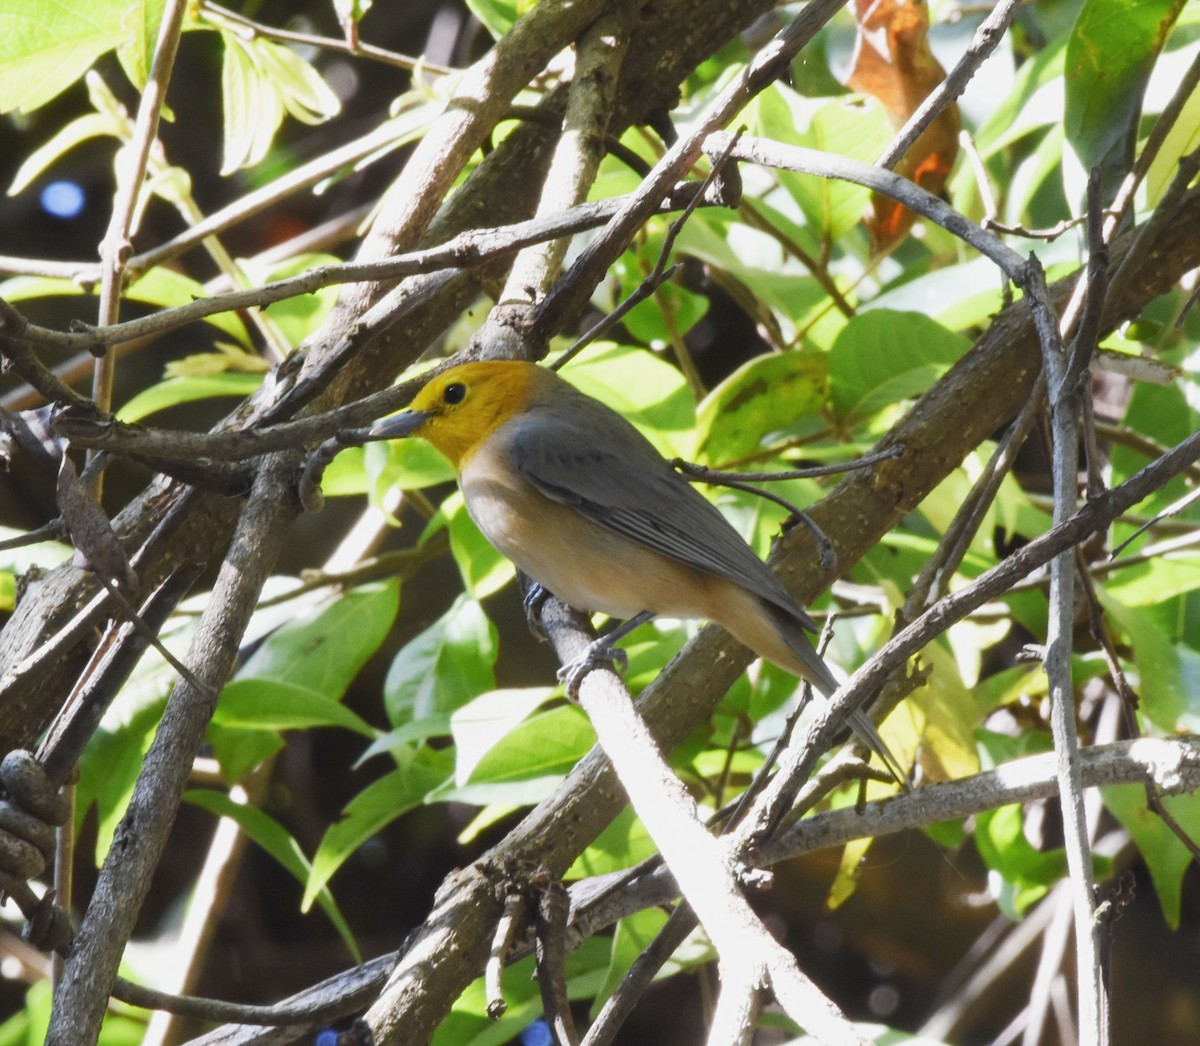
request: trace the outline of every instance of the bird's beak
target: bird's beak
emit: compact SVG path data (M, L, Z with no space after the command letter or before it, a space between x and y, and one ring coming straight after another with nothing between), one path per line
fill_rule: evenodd
M430 418L430 414L426 412L409 410L395 415L384 420L373 427L368 435L373 439L397 439L410 435Z

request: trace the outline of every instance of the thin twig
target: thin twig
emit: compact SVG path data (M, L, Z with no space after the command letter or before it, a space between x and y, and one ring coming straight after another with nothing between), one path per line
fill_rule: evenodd
M540 876L535 872L535 888L538 892L536 912L537 919L536 970L543 1001L543 1009L552 1030L555 1042L561 1046L577 1046L579 1039L572 1016L566 980L566 959L565 936L568 913L568 896L561 883L547 878L544 873Z
M1200 170L1200 148L1180 159L1176 174L1149 218L1137 229L1133 241L1123 255L1109 282L1115 293L1119 293L1124 281L1141 267L1143 256L1155 247L1174 211L1176 204L1184 195Z
M841 474L875 466L889 460L897 459L904 454L903 444L895 444L882 450L861 456L850 461L818 466L808 466L798 469L763 472L733 472L712 468L674 458L671 465L690 478L707 483L722 484L729 480L733 480L745 483L770 482L820 477Z
M1088 219L1087 225L1089 254L1085 279L1086 297L1070 347L1065 381L1075 383L1082 410L1081 419L1086 456L1088 497L1094 497L1103 489L1104 483L1095 423L1091 376L1091 367L1102 333L1102 318L1108 283L1109 254L1103 231L1103 220L1100 212L1101 192L1099 169L1091 171L1087 187Z
M682 262L667 268L666 264L671 254L676 240L690 216L706 197L708 189L716 182L729 157L731 149L715 157L710 170L698 190L694 192L679 217L670 224L653 268L634 291L614 310L602 318L575 340L573 344L552 362L551 369L559 370L578 355L586 346L611 329L636 306L656 292L661 285L671 279L682 267Z
M697 120L689 134L672 145L641 184L632 199L584 251L535 312L535 336L545 341L567 318L581 309L602 277L649 216L668 198L675 184L699 156L709 135L735 117L750 99L785 72L793 56L813 38L819 30L844 4L844 0L812 0L766 45L760 49L737 77L727 85ZM711 150L718 155L724 150L719 146Z
M65 542L70 538L66 527L60 517L42 526L18 536L0 541L0 552L49 541Z
M938 115L962 93L979 68L999 44L1021 5L1022 0L1001 0L978 28L959 61L938 87L933 90L913 113L886 151L877 162L878 166L889 169L894 168Z
M232 23L245 31L245 35L261 37L369 59L411 72L430 73L438 75L452 75L458 72L455 68L431 62L423 57L413 57L357 40L353 43L340 39L267 26L207 0L202 0L200 7L203 12L217 16L217 20Z
M656 936L634 961L614 991L606 1001L582 1040L581 1046L610 1046L637 1002L644 994L661 968L682 944L698 923L695 913L686 902L678 904Z
M154 141L182 30L183 19L188 6L186 0L167 0L164 10L147 83L142 92L131 140L117 157L117 188L107 230L101 243L101 289L98 311L100 325L110 325L117 318L126 264L132 250L131 237L137 201L142 189L151 148ZM92 394L100 410L106 412L110 410L115 369L111 358L102 355L95 366ZM101 474L98 472L93 494L98 494Z
M510 226L469 230L436 247L403 253L376 261L320 265L292 277L273 281L256 288L232 291L162 310L142 318L70 332L60 332L26 322L14 308L6 304L5 332L35 344L66 351L96 350L140 337L167 332L216 314L264 305L311 293L328 286L360 282L384 282L410 275L432 274L442 270L473 268L513 253L523 247L593 228L611 219L628 197L618 197L608 200L578 205L564 212L520 222ZM662 208L663 214L679 208L668 201Z
M861 838L877 838L944 821L964 819L999 807L1051 798L1057 793L1053 755L1041 754L1012 760L995 769L959 780L930 784L912 792L866 803L859 811L849 807L820 813L804 819L754 856L765 866L823 850L838 848ZM1090 747L1083 752L1083 776L1087 787L1148 783L1177 795L1200 789L1200 742L1195 736L1118 742ZM667 870L661 868L637 884L606 893L600 906L585 894L597 894L594 880L585 880L572 886L572 940L582 941L634 912L669 903L678 895L678 888ZM354 1011L375 993L401 955L393 953L334 976L280 1003L299 1018L304 999L347 999L340 1011L327 1013L329 1018ZM1018 955L1040 936L1043 917L1062 906L1062 895L1056 887L1005 939ZM995 983L996 970L1012 964L1010 955L996 954L958 995L970 1002ZM931 1023L922 1034L948 1041L960 1010L942 1014L938 1032ZM532 951L532 943L521 943L509 957L514 962ZM669 956L676 948L665 941L661 950ZM586 1046L598 1046L609 1039L585 1040ZM270 1042L266 1031L261 1039L248 1041ZM1110 852L1098 843L1097 852Z
M998 445L941 539L935 552L923 566L906 599L902 614L904 622L911 621L929 605L944 595L997 495L1004 478L1009 474L1019 451L1044 405L1045 379L1040 376L1031 395Z
M523 893L512 887L505 895L503 913L497 924L484 974L486 1002L486 1011L489 1018L495 1020L500 1018L508 1007L504 997L502 979L504 968L509 959L517 933L523 927L527 905Z
M1200 488L1196 488L1170 504L1141 525L1137 529L1130 537L1114 548L1110 556L1110 560L1116 560L1137 538L1163 521L1184 511L1200 499Z
M1109 212L1106 216L1104 235L1106 241L1111 240L1133 201L1136 191L1144 180L1167 137L1176 125L1185 107L1200 84L1200 55L1196 55L1179 82L1171 99L1152 123L1145 142L1140 149L1131 169L1116 192Z
M863 186L897 201L961 239L998 265L1008 278L1021 285L1027 281L1031 260L1023 257L941 200L912 182L889 171L840 156L751 136L743 135L731 149L734 159L790 170L823 178L842 180ZM718 131L709 135L702 146L707 153L718 154L729 148L731 137L728 132Z
M210 236L224 232L301 192L369 158L381 158L400 145L412 134L411 118L402 114L375 127L367 134L301 165L218 209L196 224L163 243L131 257L126 268L134 276L180 256ZM82 272L74 278L85 282L88 273Z
M1126 732L1133 737L1141 737L1137 714L1140 698L1130 683L1120 662L1115 643L1107 623L1105 612L1098 596L1092 570L1078 547L1075 551L1076 567L1088 607L1090 631L1103 653L1114 688L1121 703ZM1163 802L1156 789L1147 783L1145 790L1148 809L1157 814L1166 826L1191 854L1194 861L1200 863L1200 844L1173 816Z
M1079 1013L1084 1042L1090 1046L1100 1043L1102 1034L1099 992L1099 944L1094 918L1094 873L1082 788L1071 663L1075 602L1075 571L1072 553L1065 548L1050 560L1049 615L1044 662L1050 697L1050 721L1058 767L1065 847L1072 886ZM1058 526L1075 515L1078 501L1078 468L1079 384L1056 331L1041 334L1042 356L1050 406L1054 523ZM1081 282L1061 321L1066 332L1083 313L1100 307L1093 303L1088 309L1080 302ZM1094 174L1091 196L1099 213L1098 182Z
M692 481L716 484L755 495L780 506L786 510L793 521L801 523L810 531L817 543L818 557L823 568L831 573L837 570L837 562L833 543L809 515L793 503L772 491L761 489L752 483L762 481L756 475L751 483L735 478L736 473L718 472L685 462L680 459L674 459L671 464L680 470Z

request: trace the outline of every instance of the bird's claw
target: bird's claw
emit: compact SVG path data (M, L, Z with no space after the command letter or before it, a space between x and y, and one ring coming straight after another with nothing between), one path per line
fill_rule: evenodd
M579 657L560 668L557 674L558 681L566 683L566 697L575 702L578 698L579 688L584 678L592 671L599 668L608 668L621 674L628 668L628 657L625 651L612 645L605 637L600 637L592 642Z

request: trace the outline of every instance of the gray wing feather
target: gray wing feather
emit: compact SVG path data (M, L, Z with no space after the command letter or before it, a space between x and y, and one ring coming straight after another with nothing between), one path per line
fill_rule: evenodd
M513 466L543 495L577 509L585 518L683 563L749 588L806 628L815 631L815 625L722 514L671 467L633 425L582 393L572 404L569 418L561 411L530 410L517 421L508 448ZM606 447L596 447L595 431L603 430Z

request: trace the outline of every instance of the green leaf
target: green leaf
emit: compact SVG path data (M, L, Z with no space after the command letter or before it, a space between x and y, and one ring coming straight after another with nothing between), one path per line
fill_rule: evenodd
M374 0L333 0L333 5L339 22L344 29L352 25L357 25L369 10Z
M225 143L220 174L227 175L256 163L265 156L283 117L283 106L278 93L258 75L249 43L235 34L222 32L222 38L225 44L222 72L222 94L224 109Z
M1194 408L1181 383L1175 383L1167 387L1154 386L1147 383L1136 383L1125 413L1124 424L1128 430L1151 435L1160 445L1171 446L1188 437L1200 427L1200 414ZM1148 462L1145 452L1117 444L1112 449L1113 484L1128 479ZM1182 477L1177 477L1138 504L1138 514L1150 515L1162 509L1188 492L1189 488ZM1194 507L1186 518L1197 520L1197 511Z
M620 983L636 959L648 948L667 921L668 915L660 909L650 908L625 917L619 921L613 934L609 963L604 982L596 993L591 1010L593 1018L598 1014L600 1009Z
M481 805L497 803L528 805L540 801L557 787L561 780L596 743L595 733L586 715L574 706L560 706L527 718L513 726L502 736L496 736L490 746L475 733L470 738L471 748L465 765L461 760L455 778L430 794L430 801L457 801Z
M689 220L677 242L677 252L706 262L727 274L721 284L750 316L768 308L779 326L778 340L791 344L797 339L799 329L809 327L820 319L828 307L828 295L822 284L805 269L799 268L791 251L780 245L782 239L813 258L819 257L822 247L810 229L794 220L765 199L753 200L753 209L776 234L772 236L734 220L725 211L701 210ZM853 300L854 292L847 279L835 277L842 286L847 297Z
M504 783L549 777L566 773L596 744L596 736L586 715L577 706L564 705L530 716L516 725L477 758L470 767L464 783L481 784Z
M498 40L511 29L520 13L531 4L518 0L467 0L467 7L479 22Z
M831 398L836 413L846 422L864 419L885 407L924 392L971 346L969 340L952 332L923 314L872 309L851 319L838 336L830 352L829 371Z
M1157 729L1167 734L1174 733L1185 711L1196 712L1196 668L1200 666L1200 656L1183 645L1172 642L1150 610L1120 604L1102 585L1097 584L1096 591L1105 612L1132 646L1136 676L1134 683L1142 700L1138 710L1148 718Z
M270 370L270 366L263 357L219 341L215 346L217 351L193 354L168 362L164 371L164 379L208 377L228 373L263 375Z
M173 270L159 267L149 271L128 286L122 296L129 300L166 308L187 304L196 298L206 296L203 285ZM40 277L15 277L0 284L0 296L11 302L57 296L78 297L82 296L93 297L93 292L72 280ZM242 347L250 348L253 343L243 323L236 313L219 313L206 317L203 321L237 341Z
M656 846L630 807L626 806L574 862L563 878L574 880L601 875L633 867L656 851Z
M384 687L385 706L391 723L398 728L412 721L449 714L480 694L495 689L493 667L497 654L496 632L479 603L464 595L436 622L408 643L396 656L389 670Z
M341 697L364 664L373 655L389 632L399 607L399 581L392 581L360 587L315 607L305 609L297 619L286 624L270 635L237 672L237 680L257 679L304 689L334 699Z
M379 734L356 760L355 767L362 766L371 759L381 755L391 755L397 764L403 764L406 760L411 758L414 751L413 742L425 741L431 738L450 737L450 717L447 715L412 721L401 727Z
M340 821L326 832L313 859L301 909L307 911L331 877L361 844L404 813L423 802L427 794L450 776L453 770L451 753L425 747L410 762L374 782L355 797L347 806Z
M87 3L68 3L55 0L0 0L0 113L14 112L30 113L52 99L80 78L102 54L127 41L128 31L125 21L129 4L124 0L97 0Z
M798 418L808 415L819 415L824 406L828 389L828 376L825 357L817 354L794 351L758 357L743 365L725 379L704 398L697 411L697 457L714 464L737 459L759 452L770 437L796 424Z
M366 468L366 447L349 447L335 458L325 470L321 478L321 490L327 498L365 495L370 492L372 484Z
M212 749L214 757L219 764L223 779L232 784L243 780L247 774L281 751L285 742L277 731L236 726L227 727L217 722L210 722L206 730L205 739Z
M1033 131L1061 121L1064 103L1063 70L1066 52L1066 40L1057 37L1019 67L1011 90L988 114L987 118L976 134L976 144L983 158L989 158Z
M174 270L160 266L150 270L129 285L123 296L129 299L165 308L190 304L194 299L209 296L202 284ZM218 329L247 349L254 347L252 341L241 318L233 311L206 316L203 322Z
M552 687L494 690L483 694L454 711L450 718L450 728L456 745L456 760L455 783L461 785L470 780L474 769L488 752L501 741L509 732L549 699L554 692Z
M1193 861L1188 849L1158 815L1147 808L1145 790L1141 785L1108 786L1101 790L1105 805L1131 835L1149 869L1165 920L1172 930L1179 929L1183 877ZM1192 840L1200 836L1200 795L1162 796L1163 804Z
M247 804L234 802L226 793L210 789L192 789L184 792L183 799L218 816L233 820L243 833L269 854L302 885L308 881L311 868L298 843L280 824L263 811ZM363 961L352 932L328 889L323 887L317 894L315 899L333 923L342 939L358 964Z
M374 740L378 733L365 720L330 696L298 684L272 679L239 679L229 683L222 692L212 721L224 726L266 730L308 729L315 727L338 726Z
M24 1006L0 1026L0 1046L34 1046L45 1041L51 1016L52 996L51 984L48 978L35 981L26 989L24 1000Z
M337 114L340 109L340 103L336 95L313 66L305 60L291 47L260 37L253 40L257 65L279 93L281 102L287 113L297 120L310 125L318 124Z
M44 541L32 544L19 546L0 552L0 612L9 612L14 608L16 592L16 576L26 572L34 567L51 568L73 556L73 549L68 545L52 541ZM23 531L0 526L0 541L10 540L24 535Z
M855 101L838 97L819 107L812 115L807 134L798 143L823 152L871 163L887 148L892 136L883 107L873 100ZM819 215L818 227L831 241L840 239L859 223L870 202L870 191L864 187L834 179L794 175L801 188L798 198L808 216Z
M655 620L635 631L619 645L628 655L629 663L625 676L626 685L635 696L658 676L664 667L681 649L698 627L694 622L688 623L679 622L669 623L662 620Z
M1065 66L1066 98L1064 121L1067 137L1085 171L1111 157L1122 165L1132 156L1145 88L1159 52L1186 0L1085 0L1068 41Z
M831 99L803 97L777 81L747 108L745 115L753 134L867 162L873 162L886 148L891 136L882 107L872 101L864 103L845 97ZM843 236L858 223L869 205L870 193L866 188L846 182L781 170L774 175L801 209L812 232L822 240L833 241Z
M978 814L974 836L976 846L988 867L1000 874L1015 891L1009 899L1015 912L1020 912L1042 897L1051 885L1066 874L1065 853L1059 849L1043 853L1034 849L1023 834L1023 810L1018 804ZM1004 897L998 900L1006 908Z
M709 298L688 290L672 280L664 283L648 298L635 306L621 320L632 340L657 348L669 345L676 336L683 336L703 318L709 307ZM661 252L665 236L653 235L637 244L636 249L628 251L613 265L611 272L620 282L622 299L634 293L651 272Z
M145 755L153 739L166 704L167 695L163 694L130 714L119 724L105 722L89 742L80 761L80 780L77 793L77 822L81 823L92 803L96 805L98 818L95 858L97 868L107 853L117 825L124 815Z
M117 418L126 423L134 423L150 415L171 407L206 399L229 397L242 398L256 391L262 383L263 376L258 374L227 373L201 377L170 378L138 394L124 404L116 413Z
M221 174L228 174L257 163L265 157L286 112L307 124L319 123L335 114L340 106L336 96L312 66L287 46L259 37L246 39L236 32L221 30L225 47L222 71L222 88L226 134Z
M43 145L29 154L18 169L8 190L8 195L15 196L26 188L66 153L83 142L96 137L110 136L119 139L121 128L117 121L107 114L97 113L88 113L73 120L62 128ZM72 281L61 281L73 287L75 293L81 293L81 289Z
M1002 289L997 278L995 265L986 258L975 258L913 278L906 274L894 287L890 287L872 301L870 311L918 312L941 324L948 330L959 331L983 324L1003 307Z
M1037 196L1052 174L1058 173L1063 167L1064 132L1060 123L1049 127L1033 151L1019 163L1009 182L1004 211L1007 220L1020 225L1029 215ZM1050 253L1038 252L1045 260Z
M1156 205L1177 174L1181 158L1193 152L1200 144L1200 88L1196 88L1188 98L1176 121L1169 130L1147 173L1145 183L1146 201L1149 206Z
M126 39L117 50L117 56L130 82L141 91L148 81L153 56L156 46L167 0L136 0L126 6L126 15L122 25L126 32Z
M1200 557L1183 553L1175 553L1148 561L1132 564L1110 574L1105 581L1105 587L1112 596L1126 606L1139 606L1152 607L1200 588Z
M364 448L366 469L374 490L382 492L395 484L406 490L418 489L453 481L454 471L448 460L424 440L408 438L391 441L385 446L379 442L370 443Z

